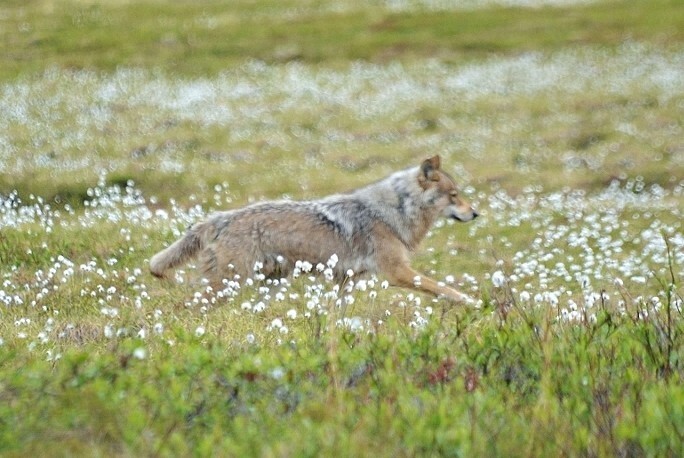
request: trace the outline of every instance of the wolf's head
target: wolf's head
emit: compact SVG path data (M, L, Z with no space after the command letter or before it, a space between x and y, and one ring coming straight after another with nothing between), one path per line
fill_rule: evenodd
M469 203L460 196L458 188L453 178L447 173L440 169L440 157L437 155L423 161L419 169L418 181L425 193L425 202L441 212L445 217L464 222L472 220L479 215L477 211L473 209Z

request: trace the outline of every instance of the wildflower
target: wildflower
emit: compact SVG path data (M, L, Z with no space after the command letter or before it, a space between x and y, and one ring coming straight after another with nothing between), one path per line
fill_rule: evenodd
M266 305L263 301L259 301L253 308L254 312L258 313L261 312L266 309Z
M145 348L139 347L133 351L133 355L136 359L143 360L146 358L147 354Z
M200 325L195 330L195 336L198 337L202 337L205 333L205 329L204 327Z
M362 331L363 329L363 321L360 317L356 316L349 318L344 318L343 322L346 327L348 327L349 330L353 332Z
M282 320L279 318L274 318L271 323L267 328L267 330L279 329L280 328L283 326Z
M285 374L285 370L281 367L276 367L270 371L270 375L273 379L278 380L282 379L283 378Z
M497 270L492 274L491 279L492 283L494 287L499 288L503 286L506 282L506 278L503 272L499 270Z

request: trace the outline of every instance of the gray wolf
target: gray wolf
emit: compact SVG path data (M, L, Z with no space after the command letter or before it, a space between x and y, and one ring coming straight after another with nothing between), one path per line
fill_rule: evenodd
M190 227L184 236L151 258L150 269L153 275L163 278L168 271L199 255L201 272L213 285L220 286L223 279L247 278L254 274L255 263L261 267L260 273L268 278L283 278L291 274L297 261L307 261L314 265L324 264L335 254L338 261L334 268L334 277L342 282L351 268L355 275L377 273L392 285L416 290L457 302L472 302L467 295L417 272L409 265L409 255L418 245L437 218L441 216L463 222L472 220L479 215L460 195L454 179L440 167L440 156L435 156L425 160L418 166L397 172L377 182L347 193L334 195L311 201L277 201L257 203L238 209L215 213L206 220Z

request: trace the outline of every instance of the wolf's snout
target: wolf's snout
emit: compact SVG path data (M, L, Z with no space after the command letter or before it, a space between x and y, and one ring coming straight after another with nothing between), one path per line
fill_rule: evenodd
M477 218L477 217L481 215L476 211L478 210L473 209L472 213L473 215L473 219Z

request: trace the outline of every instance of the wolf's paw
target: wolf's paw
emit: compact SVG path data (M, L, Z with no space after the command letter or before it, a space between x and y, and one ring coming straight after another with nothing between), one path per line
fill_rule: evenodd
M474 299L466 294L455 291L442 295L442 297L455 304L475 305L478 302Z
M460 297L459 302L464 304L467 305L474 305L478 302L475 299L465 294L461 294Z

